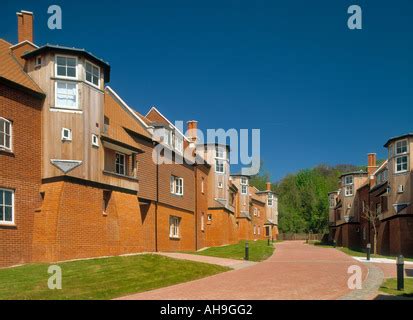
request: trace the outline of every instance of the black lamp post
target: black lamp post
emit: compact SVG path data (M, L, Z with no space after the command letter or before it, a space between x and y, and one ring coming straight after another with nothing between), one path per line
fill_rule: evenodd
M401 255L400 254L397 258L396 265L397 263L397 290L402 291L400 290L404 290L404 257Z
M371 245L369 242L366 247L367 258L368 262L370 260L371 250Z
M249 245L248 241L246 241L245 246L245 255L244 260L249 260Z

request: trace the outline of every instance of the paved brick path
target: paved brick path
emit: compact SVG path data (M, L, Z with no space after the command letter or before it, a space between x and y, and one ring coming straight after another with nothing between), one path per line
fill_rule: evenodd
M337 250L330 248L324 248L305 244L299 241L286 241L276 244L275 254L267 260L250 267L223 273L202 279L125 297L122 299L192 299L196 300L217 299L336 299L349 294L350 290L347 287L348 276L347 272L349 265L358 265L362 268L364 279L367 278L367 268L363 263L356 261L347 255Z
M178 253L167 253L162 252L157 254L177 259L208 263L210 264L214 264L227 267L234 269L240 269L248 267L257 264L257 262L238 260L215 257L198 255L194 254Z

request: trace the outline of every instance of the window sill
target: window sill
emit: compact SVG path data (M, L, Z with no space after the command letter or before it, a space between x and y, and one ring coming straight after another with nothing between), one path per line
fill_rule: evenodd
M183 198L184 195L182 194L183 195L171 193L172 196L180 198Z
M169 236L170 240L178 240L182 239L178 236L170 236L170 238Z
M13 223L0 223L0 229L16 229L17 227L17 225Z
M53 106L55 107L50 107L49 110L53 112L61 112L68 113L79 114L83 114L83 110L79 109L64 108Z
M0 154L1 154L13 157L15 156L13 151L7 149L1 148L0 149Z

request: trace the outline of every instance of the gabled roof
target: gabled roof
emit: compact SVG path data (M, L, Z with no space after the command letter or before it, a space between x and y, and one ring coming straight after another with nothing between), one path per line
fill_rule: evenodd
M146 115L145 117L153 123L162 122L169 125L171 127L183 137L187 142L191 142L191 140L187 137L167 118L155 107L152 107Z
M83 49L76 48L72 47L68 47L56 45L47 44L43 46L27 53L22 56L22 58L27 59L34 57L44 52L53 51L63 53L74 54L80 54L84 56L89 60L90 60L98 65L102 66L104 69L105 82L110 82L110 67L109 63L99 58L93 54Z
M13 55L11 49L10 51L11 44L4 40L0 38L0 79L10 84L15 85L21 89L26 90L30 93L40 97L44 97L45 95L41 89L34 81L22 68Z
M375 175L385 168L386 167L387 167L388 162L387 158L373 173L373 175Z
M341 178L345 176L352 175L365 175L369 174L365 171L361 170L360 171L356 171L344 173L342 175L341 174L339 178Z

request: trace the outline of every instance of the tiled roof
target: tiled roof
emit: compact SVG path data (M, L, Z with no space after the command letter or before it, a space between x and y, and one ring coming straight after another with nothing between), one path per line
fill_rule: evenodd
M30 77L22 68L13 55L10 49L11 44L4 40L0 38L0 77L25 88L32 92L39 94L44 95L44 93L40 88Z

